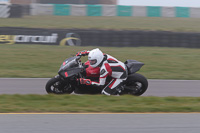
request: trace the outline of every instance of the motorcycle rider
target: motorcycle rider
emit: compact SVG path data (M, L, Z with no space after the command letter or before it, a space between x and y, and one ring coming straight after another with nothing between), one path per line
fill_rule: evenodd
M109 84L104 87L102 91L102 94L109 95L117 95L119 92L119 87L121 87L122 82L127 79L128 73L125 64L113 57L107 54L103 54L101 50L97 48L90 51L86 51L78 52L76 56L83 56L88 55L88 59L90 63L90 64L93 68L100 67L100 73L99 82L94 82L89 79L79 78L80 84L91 85L104 86L106 82L106 79L109 75L112 79Z

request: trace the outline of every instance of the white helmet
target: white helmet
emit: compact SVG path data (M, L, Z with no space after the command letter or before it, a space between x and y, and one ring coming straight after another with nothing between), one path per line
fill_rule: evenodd
M88 59L90 63L90 65L94 68L98 66L103 60L104 56L102 52L102 51L97 48L95 49L93 49L93 50L89 52Z

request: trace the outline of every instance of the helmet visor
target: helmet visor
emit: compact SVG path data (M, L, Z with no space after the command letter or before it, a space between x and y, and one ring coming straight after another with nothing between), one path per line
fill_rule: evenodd
M93 60L89 60L91 66L92 65L93 65L97 63L97 60L95 59Z

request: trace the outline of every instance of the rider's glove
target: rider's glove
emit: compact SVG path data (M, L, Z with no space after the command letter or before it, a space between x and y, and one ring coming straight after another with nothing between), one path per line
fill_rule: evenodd
M79 52L75 55L78 56L85 56L89 54L89 51L85 50L80 52Z
M82 84L91 85L91 83L92 83L90 79L87 79L81 78L79 79L78 79L81 85Z

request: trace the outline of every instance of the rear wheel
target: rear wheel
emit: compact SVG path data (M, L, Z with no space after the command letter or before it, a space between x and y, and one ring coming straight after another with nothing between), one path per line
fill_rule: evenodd
M74 90L72 86L67 82L63 81L58 77L54 77L50 79L47 83L45 87L47 93L52 94L69 94L73 92Z
M146 78L142 75L137 73L130 75L129 76L127 80L126 86L124 87L127 93L132 95L139 96L141 95L147 90L148 86L148 82Z

